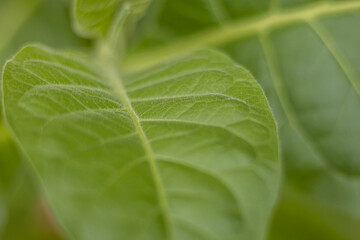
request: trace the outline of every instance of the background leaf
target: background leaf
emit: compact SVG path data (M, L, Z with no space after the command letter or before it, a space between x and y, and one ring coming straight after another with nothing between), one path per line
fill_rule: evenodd
M12 189L13 189L16 175L16 171L19 167L20 162L17 150L10 138L8 133L6 129L1 129L0 142L0 167L1 165L0 172L0 231L0 237L4 230L8 213L8 206ZM9 162L4 162L8 159L12 160Z
M59 239L58 230L52 222L53 221L49 215L42 193L38 188L38 184L29 168L27 161L19 152L18 148L15 143L5 125L1 115L0 120L0 239L4 240ZM82 49L89 47L89 42L80 39L72 32L69 17L69 10L67 1L51 0L42 1L40 0L0 0L0 65L2 69L6 59L10 58L24 44L30 42L44 42L51 46L62 48L78 48Z
M289 239L289 235L302 237L306 234L306 239L357 239L360 233L360 179L360 147L360 100L359 96L360 76L359 66L360 58L360 31L358 26L360 21L360 1L236 1L232 0L220 1L158 1L150 7L151 11L145 16L140 29L136 36L131 40L133 47L128 53L124 69L129 71L150 65L186 51L190 51L207 46L216 46L225 51L236 61L250 70L263 87L274 111L278 123L285 169L285 188L280 206L274 221L272 234L275 239ZM316 218L319 224L310 225L308 220Z
M274 121L262 91L250 74L219 53L211 51L201 51L182 58L127 77L121 81L116 69L91 63L85 59L53 52L41 47L26 47L5 67L3 84L5 112L10 125L42 178L48 197L59 219L73 239L192 239L263 239L276 198L279 180L279 165L277 153L277 135Z
M96 38L100 37L104 37L107 33L116 15L118 14L117 9L122 9L126 5L130 5L130 16L127 18L128 24L132 24L139 18L143 15L150 1L151 0L75 0L74 13L74 21L75 27L78 33L83 36L88 37Z

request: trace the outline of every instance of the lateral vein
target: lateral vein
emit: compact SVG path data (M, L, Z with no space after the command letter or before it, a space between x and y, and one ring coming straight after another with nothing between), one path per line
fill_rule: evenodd
M337 47L336 43L324 27L319 23L313 20L309 20L308 23L319 37L328 49L343 71L348 79L350 83L355 89L356 93L357 91L358 96L360 96L360 87L358 83L359 82L354 71L351 67L351 65L340 49Z
M275 53L266 33L260 33L259 36L265 57L266 62L267 62L271 77L273 81L275 90L279 99L280 103L289 122L296 132L305 142L315 155L320 160L329 167L329 165L322 153L318 149L311 139L306 133L305 131L297 120L296 114L293 108L289 102L288 97L283 85L281 75L278 69L277 59L275 57Z

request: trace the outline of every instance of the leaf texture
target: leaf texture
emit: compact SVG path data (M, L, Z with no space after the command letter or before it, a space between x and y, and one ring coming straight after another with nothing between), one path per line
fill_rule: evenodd
M117 72L84 59L78 59L37 46L31 46L25 48L5 66L3 86L5 114L16 136L34 164L42 179L48 196L56 214L73 239L180 239L260 239L264 238L277 193L279 178L279 169L276 127L266 100L259 86L248 72L236 66L226 57L216 52L204 50L121 79Z
M273 239L289 239L296 235L300 237L308 230L307 239L319 239L322 233L324 239L357 239L360 233L358 227L344 227L344 221L349 226L360 226L360 149L359 145L360 139L360 72L358 67L360 60L360 32L358 27L360 20L360 1L292 1L288 0L274 1L208 1L168 1L144 17L143 28L147 30L138 33L139 38L134 43L125 62L127 69L138 69L158 61L164 61L167 57L206 46L216 46L229 54L237 62L249 69L263 87L271 105L278 123L285 170L285 189L279 212L275 220L275 226L278 218L284 219L274 228L287 235ZM311 227L308 220L317 218L320 223ZM289 210L290 202L302 207ZM297 229L299 235L286 229ZM190 11L191 6L197 6Z

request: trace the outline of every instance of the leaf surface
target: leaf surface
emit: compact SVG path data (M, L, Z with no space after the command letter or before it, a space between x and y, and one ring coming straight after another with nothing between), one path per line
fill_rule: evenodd
M303 236L300 232L306 232L307 220L317 216L324 223L319 225L317 234L309 230L308 239L319 239L320 227L331 228L339 232L331 235L337 239L358 239L359 230L343 232L343 222L348 222L348 226L358 226L360 218L360 149L359 145L360 139L360 67L360 32L359 28L360 16L360 1L354 1L225 1L178 1L166 1L158 11L153 11L144 17L143 26L144 31L138 33L138 40L133 42L133 49L129 51L125 63L128 69L138 69L158 61L164 61L167 57L206 46L215 46L225 51L237 62L249 69L263 87L273 109L278 123L285 169L285 184L288 190L284 191L282 204L293 201L296 196L302 207L297 211L291 211L291 218L298 219L299 214L309 214L303 218L302 224L292 225L294 221L281 221L276 229L298 229L298 236ZM286 216L276 215L283 219L289 219L289 211ZM320 210L319 206L323 206L325 210ZM285 212L279 210L278 215ZM338 217L338 214L348 217ZM328 233L323 238L327 240Z
M74 13L74 20L76 29L79 34L88 37L103 37L107 34L112 23L117 14L119 14L116 9L123 9L127 4L130 9L130 15L127 19L128 22L133 23L139 18L143 15L150 1L151 0L75 0Z
M279 175L276 128L271 113L261 89L249 73L231 62L228 58L217 52L203 50L121 79L116 69L76 57L54 52L43 47L31 46L23 49L5 68L3 85L5 113L12 128L40 175L53 208L59 219L73 239L81 240L104 239L229 239L263 239L265 234L278 189Z

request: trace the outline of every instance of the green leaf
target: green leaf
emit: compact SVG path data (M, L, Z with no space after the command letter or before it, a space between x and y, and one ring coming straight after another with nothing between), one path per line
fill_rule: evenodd
M128 24L132 24L141 17L144 13L150 1L151 0L75 0L74 13L74 23L75 28L79 34L86 37L90 37L95 38L104 37L108 32L111 26L116 15L121 13L117 9L122 9L128 5L130 9L130 15L127 20Z
M144 17L142 29L127 56L124 69L131 70L147 67L183 52L196 50L205 46L216 46L229 54L235 61L248 68L263 87L271 105L278 123L281 142L282 156L284 160L286 189L281 204L294 201L289 198L287 192L294 192L302 206L297 212L292 212L292 217L297 220L299 213L308 214L308 218L315 216L325 220L330 227L341 233L332 235L338 239L357 239L359 235L358 231L346 231L343 222L357 226L360 218L359 182L360 172L360 123L360 43L360 1L242 1L188 1L172 0L165 3L158 11L154 10ZM277 229L289 229L293 221L289 220L275 223ZM303 236L308 224L291 226L299 232L291 235ZM275 221L281 218L286 211L279 211ZM319 210L319 206L323 206L327 211ZM337 213L348 217L338 218ZM323 230L316 228L319 235ZM333 211L337 214L327 214ZM322 239L328 239L326 234Z
M89 47L89 42L79 38L72 32L69 12L70 10L67 1L61 0L1 0L0 5L0 33L2 37L0 39L0 63L1 69L6 60L13 56L24 44L31 42L40 42L49 46L63 49L76 48L85 49Z
M276 128L269 107L261 89L250 74L219 53L207 50L200 51L121 79L117 69L107 62L93 63L86 59L79 59L72 55L64 55L42 47L32 46L25 48L6 65L3 77L4 105L7 118L14 132L40 175L52 206L59 220L73 239L83 240L114 239L242 239L255 240L264 238L277 193L279 178L279 167Z
M22 0L16 0L12 1L8 0L2 0L0 3L0 29L2 36L0 39L0 53L2 53L6 48L8 44L9 44L19 28L23 25L26 20L31 17L31 15L36 9L41 2L41 0L30 0L26 1ZM2 60L1 62L0 62L2 67Z
M20 158L16 148L12 140L9 135L8 131L4 128L1 122L0 129L0 174L0 237L6 224L7 214L8 216L8 207L12 190L14 186L15 179L17 175L17 171L19 167L20 163Z
M79 38L72 32L71 25L69 18L69 8L66 1L52 0L1 0L0 5L0 37L0 64L1 71L5 62L5 61L11 57L25 44L31 42L41 42L52 47L55 47L63 49L76 48L85 49L89 47L89 42Z
M331 167L348 175L360 176L360 161L356 161L360 155L360 149L357 144L360 137L360 128L357 120L360 120L359 100L360 88L360 71L354 66L359 60L359 53L360 49L358 44L360 36L357 26L360 16L360 1L340 3L324 3L297 9L272 11L256 18L227 24L220 28L202 32L160 47L136 52L128 59L129 68L134 60L134 68L139 68L142 64L147 66L182 52L196 49L211 45L219 46L227 51L233 58L246 66L259 77L260 81L269 93L275 92L286 115L295 130L324 160ZM184 19L177 17L178 24L184 24L189 16L185 14ZM171 15L171 8L162 11L163 14ZM274 103L274 108L279 108L276 103L276 99L271 99ZM173 31L177 29L175 25L170 27ZM159 19L167 19L162 14ZM348 109L355 109L355 111L347 112ZM159 22L161 30L162 23L169 21ZM324 88L322 92L318 92L320 88ZM346 132L349 128L353 131ZM257 55L250 57L249 54Z
M14 141L3 121L2 116L2 105L0 111L0 221L0 239L5 240L20 240L24 239L28 240L59 239L55 230L44 219L37 208L38 199L42 198L42 192L38 191L37 181L33 180L33 176ZM15 54L25 43L32 42L42 42L54 47L63 48L87 48L89 44L88 41L81 40L72 32L69 17L69 9L66 1L52 0L0 0L0 67L1 71L6 60Z
M5 240L19 240L23 239L32 240L59 240L60 236L58 230L49 214L45 217L42 210L46 204L44 200L40 209L39 200L42 195L37 188L37 184L34 177L28 169L28 164L24 164L24 160L7 129L1 123L0 128L0 239Z
M351 211L358 211L352 207L356 205L359 200L350 195L355 194L355 184L350 184L335 178L322 178L324 188L321 190L323 196L325 191L328 190L334 199L330 202L338 203L337 207L334 203L332 206L325 202L315 201L310 194L301 193L298 189L290 188L288 183L283 192L283 196L278 208L277 208L268 239L281 240L286 240L290 239L297 240L316 240L323 239L330 240L357 239L360 233L360 220L356 215L351 213ZM339 210L342 205L346 205L348 211ZM325 189L331 184L334 184L334 189ZM317 188L320 184L312 184ZM339 186L347 190L341 189L339 192ZM348 191L352 189L353 192Z

